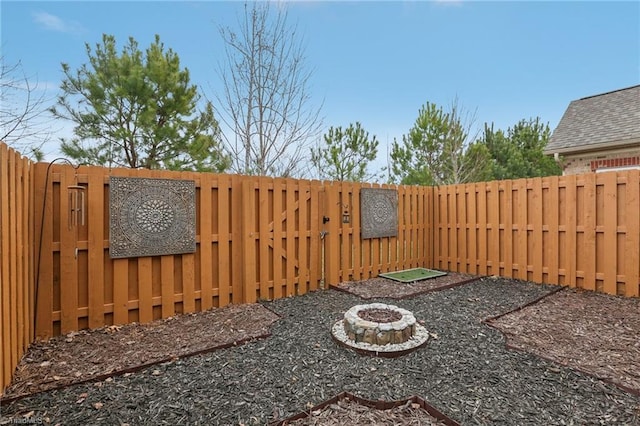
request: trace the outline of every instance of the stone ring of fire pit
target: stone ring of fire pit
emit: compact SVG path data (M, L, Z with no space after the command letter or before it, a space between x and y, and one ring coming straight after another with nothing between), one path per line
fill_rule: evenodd
M348 310L344 315L344 319L336 322L332 328L332 335L337 342L360 353L388 357L400 356L410 352L424 345L427 341L429 334L425 328L418 324L413 314L409 311L395 306L378 303L363 305L357 305Z

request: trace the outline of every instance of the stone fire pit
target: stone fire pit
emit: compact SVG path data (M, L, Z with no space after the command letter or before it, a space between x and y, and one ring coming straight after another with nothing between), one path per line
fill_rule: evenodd
M332 335L337 342L361 353L392 357L406 354L424 345L429 335L426 329L417 323L416 319L410 311L396 306L379 303L354 306L345 313L343 320L337 321L332 328Z

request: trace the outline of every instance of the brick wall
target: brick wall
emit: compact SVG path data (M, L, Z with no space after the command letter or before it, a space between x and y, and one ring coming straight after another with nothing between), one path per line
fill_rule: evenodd
M563 155L564 163L563 175L590 173L602 168L612 168L636 166L640 166L640 147L630 149L610 151L602 151L594 153L586 153L578 155Z

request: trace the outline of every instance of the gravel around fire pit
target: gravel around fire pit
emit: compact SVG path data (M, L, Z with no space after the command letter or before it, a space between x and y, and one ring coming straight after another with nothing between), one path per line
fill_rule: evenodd
M501 279L483 279L473 283L404 300L377 299L411 311L434 335L425 347L405 356L393 359L364 357L338 345L332 340L330 328L350 307L363 302L358 296L338 291L320 291L302 296L277 300L263 305L282 316L271 327L272 336L243 345L154 366L127 376L37 394L2 406L2 422L30 417L66 425L87 424L213 425L264 424L291 416L345 391L370 400L400 400L417 394L443 413L462 424L540 425L547 424L640 424L640 398L595 378L528 353L507 349L503 335L481 321L518 307L541 296L555 287Z

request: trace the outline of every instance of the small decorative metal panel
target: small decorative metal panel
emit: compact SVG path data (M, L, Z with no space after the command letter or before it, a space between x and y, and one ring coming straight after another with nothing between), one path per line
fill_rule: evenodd
M361 237L364 239L397 236L398 230L398 194L396 190L391 189L369 188L362 188L360 191L361 213Z
M110 177L109 189L110 205L110 258L118 258L163 255L196 252L195 182L191 180L182 180L118 177Z

